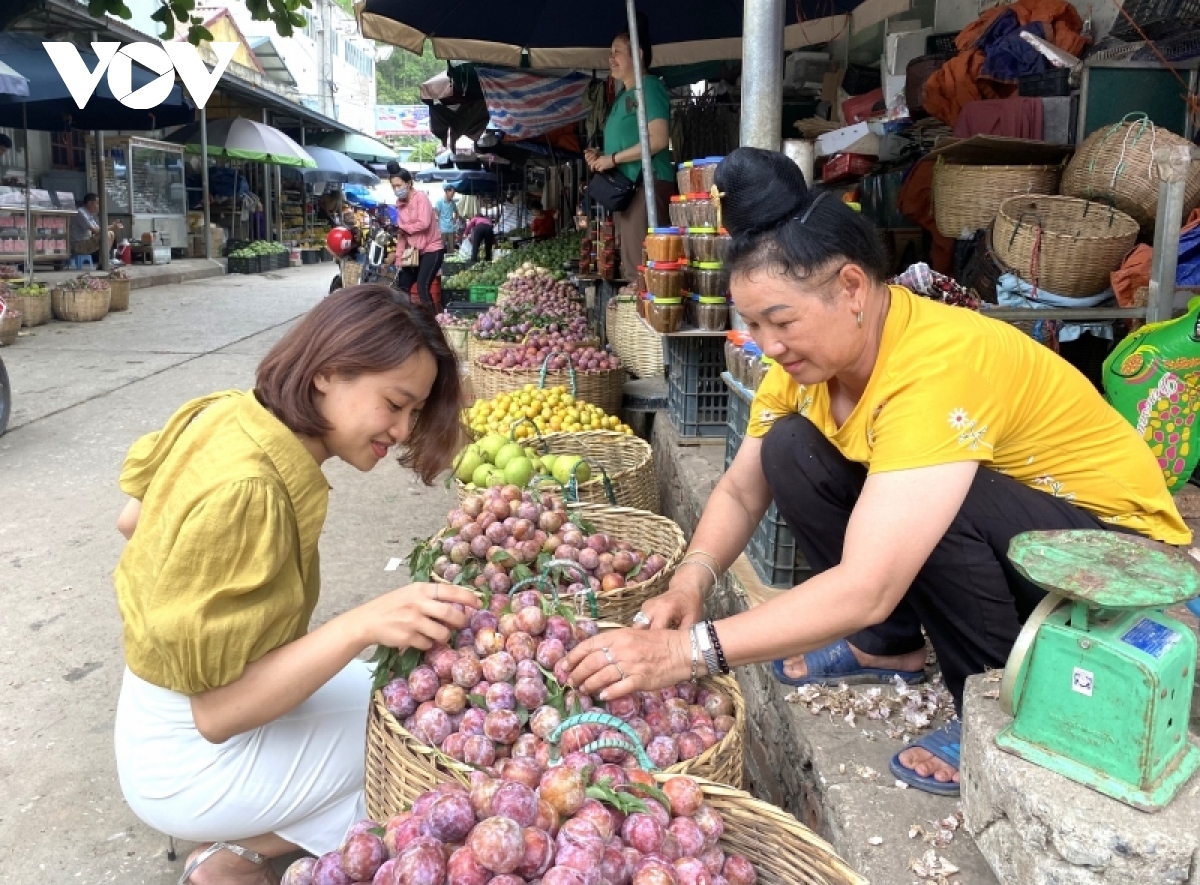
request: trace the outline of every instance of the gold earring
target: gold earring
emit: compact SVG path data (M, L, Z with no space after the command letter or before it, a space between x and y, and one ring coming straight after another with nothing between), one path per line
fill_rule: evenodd
M863 324L864 318L864 312L860 310L858 313L856 318L857 326L861 328Z

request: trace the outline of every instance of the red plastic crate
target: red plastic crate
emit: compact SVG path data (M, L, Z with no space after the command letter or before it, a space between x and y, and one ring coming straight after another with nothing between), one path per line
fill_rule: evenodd
M865 94L848 99L842 106L843 123L847 126L866 121L886 114L886 104L882 87Z
M822 182L829 184L861 176L870 172L876 166L877 159L872 156L857 154L845 153L836 155L825 163L822 174Z

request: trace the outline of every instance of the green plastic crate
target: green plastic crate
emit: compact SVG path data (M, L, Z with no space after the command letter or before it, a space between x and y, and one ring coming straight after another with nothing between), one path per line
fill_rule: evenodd
M470 287L469 294L469 301L479 303L495 303L498 296L498 286L492 286L476 285Z

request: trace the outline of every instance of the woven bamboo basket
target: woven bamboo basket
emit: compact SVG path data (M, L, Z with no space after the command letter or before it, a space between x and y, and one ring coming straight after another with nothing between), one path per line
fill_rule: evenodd
M111 295L109 312L115 312L128 311L130 304L131 280L127 279L111 279L110 283Z
M668 518L646 511L594 503L568 504L567 509L573 520L583 519L594 529L621 541L626 541L649 554L659 553L667 560L667 565L651 579L595 594L598 618L627 626L646 600L665 593L686 549L686 540L679 526ZM435 575L430 579L437 583L448 583Z
M106 287L98 290L90 289L66 289L56 288L51 291L52 312L57 319L70 322L92 322L101 320L108 314L111 295L111 289Z
M935 166L933 178L933 202L936 224L941 234L952 239L971 234L991 224L1005 200L1013 196L1036 194L1057 194L1062 170L1061 165L1018 166L1014 165L961 165L938 161Z
M518 390L529 384L545 388L561 386L571 390L576 399L591 403L610 415L619 415L623 398L626 371L622 368L600 372L560 371L548 371L543 378L541 369L488 367L475 360L470 369L475 382L477 395L482 399L490 399L501 393Z
M1048 292L1069 297L1085 297L1100 293L1110 286L1109 274L1118 268L1135 245L1139 231L1137 222L1123 212L1102 204L1063 196L1012 197L1002 205L995 222L993 244L997 257L1021 278Z
M473 368L477 358L482 354L514 346L513 342L496 341L481 339L473 334L469 334L467 340L467 361Z
M20 312L22 324L26 327L35 327L48 323L52 316L50 291L46 290L42 295L16 295L16 306Z
M592 467L593 479L578 485L576 492L579 501L583 503L608 504L658 514L659 510L659 496L652 449L648 443L638 437L612 431L586 431L573 433L554 433L527 442L540 452L557 455L579 455ZM460 502L479 491L456 480L456 488ZM550 489L550 494L561 501L561 491ZM602 468L609 481L606 486L605 477L598 468ZM609 497L608 490L611 486L613 501Z
M417 797L440 784L454 779L466 784L474 768L457 761L409 732L386 708L381 692L376 692L370 706L367 735L366 787L368 810L383 812L382 820L410 807ZM733 700L735 726L726 736L699 756L670 766L664 773L674 775L687 774L738 789L742 788L746 716L745 703L738 682L733 676L719 675L700 679L702 687L722 691ZM617 625L605 625L604 629L612 629Z
M17 340L19 332L22 325L22 315L19 309L14 307L4 312L0 317L0 346L12 346Z
M1190 144L1184 139L1142 117L1125 121L1097 130L1081 144L1064 171L1060 192L1067 196L1110 203L1133 218L1142 228L1152 230L1155 224L1161 180L1153 155L1156 148L1178 145L1190 149ZM1189 169L1181 221L1200 204L1200 164L1192 163Z
M639 378L660 378L664 376L663 337L650 328L639 316L635 298L623 298L618 300L616 310L617 318L615 334L612 341L614 348L630 373Z
M454 352L459 362L464 363L468 361L468 340L470 333L469 328L461 327L443 327L442 331L448 343Z

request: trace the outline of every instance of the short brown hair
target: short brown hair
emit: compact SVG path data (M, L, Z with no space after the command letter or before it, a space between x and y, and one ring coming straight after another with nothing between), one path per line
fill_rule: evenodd
M414 470L428 486L451 462L466 437L461 419L462 395L457 359L430 310L412 305L407 298L384 285L372 283L345 288L330 295L301 319L268 353L257 369L256 391L261 402L294 433L318 437L332 429L318 411L314 401L316 375L324 373L352 377L394 369L422 349L430 353L437 363L437 376L427 402L399 459L402 465Z

